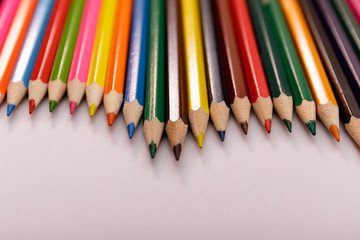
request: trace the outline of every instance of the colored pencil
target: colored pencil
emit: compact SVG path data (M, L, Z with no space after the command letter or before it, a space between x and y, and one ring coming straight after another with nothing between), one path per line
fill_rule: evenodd
M329 79L340 107L340 113L346 129L355 142L360 146L360 134L358 130L360 127L360 109L358 104L349 84L346 80L346 76L342 69L341 65L331 44L331 40L327 35L326 30L319 16L319 14L313 2L308 0L301 0L300 2L306 18L313 35L315 41L323 62L325 68L329 77Z
M116 20L114 24L113 36L112 37L110 57L106 75L104 97L104 103L105 111L107 115L108 123L111 127L120 109L123 100L124 86L126 70L128 47L131 23L132 5L132 0L122 0L124 1L119 1L118 6L117 13L119 16Z
M3 102L7 89L8 84L11 78L21 50L29 26L38 1L39 0L21 0L21 1L18 7L6 39L4 44L3 49L0 55L0 104Z
M123 109L123 113L130 140L132 138L139 121L142 115L143 111L145 92L146 64L147 59L148 31L149 27L148 23L149 13L149 0L134 0L133 4L132 25L131 29L129 50L128 57L128 63L126 81L125 100Z
M181 0L182 18L184 45L187 86L188 110L188 116L191 128L200 148L202 148L205 134L209 119L209 113L208 98L206 82L206 77L203 48L203 44L200 15L199 2L191 0Z
M217 31L217 35L220 48L222 63L223 61L224 74L228 96L231 108L239 125L240 125L244 133L247 134L248 130L248 124L251 108L250 98L246 81L244 75L241 61L240 52L238 47L231 14L230 1L216 0L214 9L215 17L215 23Z
M27 92L29 82L42 41L54 3L54 0L40 0L35 11L29 27L28 32L26 37L13 74L10 82L8 86L7 97L7 116L10 116L13 111L18 104L22 101Z
M67 90L69 101L70 113L73 114L75 110L80 103L85 93L86 84L89 68L92 50L95 37L95 32L98 21L99 14L102 0L88 0L86 3L83 14L76 44L75 50L72 61L67 85Z
M187 107L186 84L183 50L182 28L180 0L167 0L167 69L167 77L168 81L167 88L167 97L168 117L165 129L171 146L177 160L179 159L184 143L188 129L188 111Z
M339 129L339 112L337 103L318 52L308 26L307 26L306 21L299 4L296 0L279 0L280 4L282 8L299 54L313 94L316 103L318 116L326 127L338 142L340 140Z
M274 24L274 28L272 33L278 40L278 48L283 60L283 64L287 74L287 77L292 94L297 115L308 128L314 136L316 133L316 107L303 69L296 49L280 6L277 0L270 0L268 1L262 1L262 9L267 17L268 21L272 21Z
M76 43L81 19L85 3L85 0L75 0L77 1L72 1L66 20L60 41L57 51L50 78L48 87L49 107L49 111L53 112L56 106L63 96L66 90L66 86Z
M48 88L48 83L51 71L54 61L56 53L58 47L66 16L67 15L71 0L57 0L54 4L53 11L50 18L37 58L30 80L28 88L29 108L29 113L32 114L32 113L46 95Z
M265 13L262 9L261 4L261 0L248 1L249 5L249 10L252 17L254 29L256 35L260 53L265 72L266 73L269 86L272 96L274 107L282 121L283 121L290 132L292 131L293 100L285 69L283 65L278 45L279 40L273 35L272 30L275 29L274 23L271 18L266 18Z
M360 26L360 2L357 0L347 0L348 3L351 8L351 9L359 24Z
M143 127L145 138L149 148L151 157L154 158L162 136L164 128L165 108L165 53L166 35L165 23L166 19L165 14L165 0L152 0L150 4L150 17L149 21L150 25L149 33L148 46L147 71L146 84L144 118L144 127Z
M86 87L86 97L89 108L90 118L94 115L97 109L100 104L103 97L106 74L109 59L111 39L114 22L115 18L115 14L117 7L117 1L109 0L104 0L101 7L98 24L96 32L89 70Z
M347 35L359 59L360 59L360 26L356 20L349 7L345 1L343 0L332 0L333 5L338 14L338 16Z
M271 131L271 122L273 109L273 105L271 100L269 91L257 46L248 10L246 0L230 0L231 4L232 13L237 39L248 84L252 106L261 123L269 134Z
M349 40L346 35L345 31L342 27L340 22L336 15L336 14L329 1L319 1L315 1L318 11L318 13L323 21L326 31L331 40L332 45L342 66L346 76L350 84L359 104L360 104L360 63L359 59L356 55Z
M16 12L17 8L19 4L20 0L5 0L1 3L0 10L0 53L1 53L3 45L4 45L6 38L10 28Z
M202 25L203 33L205 56L205 63L207 75L207 83L209 98L210 112L210 116L215 128L217 131L221 140L224 141L226 129L228 121L229 115L230 110L228 101L223 84L222 68L220 60L220 50L217 41L215 29L215 25L213 12L212 5L208 0L201 0L200 4Z

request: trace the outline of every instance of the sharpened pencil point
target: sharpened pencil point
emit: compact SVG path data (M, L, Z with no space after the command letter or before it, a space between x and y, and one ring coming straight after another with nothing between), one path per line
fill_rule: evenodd
M334 125L331 125L330 127L330 131L334 137L339 143L340 140L340 135L338 127Z
M116 117L116 114L112 112L110 113L108 113L107 116L108 125L111 126L112 126Z
M34 99L30 99L29 102L29 114L32 114L35 109L36 105L35 104L35 100Z
M49 111L52 112L53 112L58 103L56 102L58 101L50 100L49 103Z
M93 117L97 109L97 108L95 104L91 104L89 107L89 113L90 117Z
M200 148L202 148L203 147L204 135L203 133L200 133L197 138L197 141Z
M156 153L157 148L155 143L153 142L152 141L149 145L149 147L151 158L154 158Z
M307 123L306 124L308 128L314 137L316 134L316 121L314 120L312 120Z
M73 101L70 101L70 114L73 114L75 111L77 107L77 103Z
M290 133L292 132L292 122L290 120L284 119L283 120L283 121L285 124L287 128Z
M135 124L133 123L130 123L130 125L129 123L127 127L128 131L129 137L131 140L135 131Z
M265 128L268 134L271 132L271 119L266 119L265 122Z
M221 141L223 142L225 138L225 135L226 131L218 131L219 136Z
M178 145L174 146L173 150L176 160L178 161L180 157L181 151L182 149L181 144L176 144Z
M16 106L12 104L8 104L7 107L7 116L9 117L15 108Z
M241 123L240 124L240 125L245 135L247 135L248 131L248 122L243 122Z

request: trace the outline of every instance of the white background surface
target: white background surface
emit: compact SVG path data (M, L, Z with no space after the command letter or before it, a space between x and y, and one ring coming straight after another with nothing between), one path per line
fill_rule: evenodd
M307 239L347 240L360 238L360 151L341 127L341 142L337 143L318 120L317 127L317 136L313 137L296 116L293 122L293 133L289 134L277 116L273 118L272 133L268 136L254 115L250 118L249 133L246 137L231 115L225 142L221 144L213 127L209 125L203 149L198 149L195 139L189 131L180 162L176 162L165 135L160 145L155 160L151 160L145 143L141 125L137 130L132 141L128 138L122 115L118 117L112 128L108 127L102 106L93 119L89 119L86 103L82 103L74 116L69 116L67 99L63 99L53 114L48 113L48 102L43 102L33 115L29 117L27 101L22 102L9 119L5 116L6 106L2 104L0 111L0 240L17 239L68 239L154 239L158 240L197 239L211 240L228 239L284 240Z

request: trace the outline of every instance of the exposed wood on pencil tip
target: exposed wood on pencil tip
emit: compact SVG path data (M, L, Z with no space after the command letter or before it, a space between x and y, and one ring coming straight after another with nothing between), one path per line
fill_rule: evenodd
M291 122L292 121L293 113L293 98L290 96L288 96L283 93L281 93L278 98L273 98L273 100L274 108L282 121L287 120Z
M335 138L338 139L337 134L338 129L339 125L339 110L338 106L335 106L330 100L328 103L324 104L319 104L317 107L317 112L320 119L328 130L332 133Z
M254 111L261 123L266 129L268 133L271 131L271 122L273 110L273 105L270 97L266 97L266 98L259 96L256 101L252 104L253 106Z
M241 124L246 123L246 131L243 132L246 134L247 134L247 122L248 124L251 108L251 104L249 99L247 96L242 98L238 97L235 97L233 103L231 104L231 108L234 115L238 123L238 124L243 125ZM242 126L243 130L245 129Z
M191 128L193 133L197 140L200 147L202 147L203 139L204 139L204 135L206 131L209 119L209 113L205 112L205 111L201 106L199 109L195 110L190 110L189 113L189 119Z
M164 127L164 123L160 122L158 118L156 117L155 117L151 120L145 120L143 129L145 137L147 144L155 143L156 145L157 148L159 144L162 136Z
M210 109L210 116L213 123L217 131L224 131L226 130L229 116L230 110L226 104L225 101L223 101L219 103L211 102Z
M125 101L123 109L123 114L126 126L133 122L134 128L136 128L143 112L143 106L140 105L138 101L139 100L134 100L130 102Z
M168 139L171 146L173 149L177 144L183 145L185 140L188 128L188 125L184 123L182 119L179 119L175 121L168 120L165 128Z
M348 132L357 145L360 147L360 119L353 116L352 115L348 124L345 124L345 127Z

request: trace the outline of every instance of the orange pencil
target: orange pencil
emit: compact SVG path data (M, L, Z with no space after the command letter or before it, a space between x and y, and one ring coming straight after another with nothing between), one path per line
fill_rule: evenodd
M105 83L104 96L103 98L105 110L107 116L108 123L111 127L118 113L123 100L124 88L126 73L127 56L131 23L132 11L132 0L123 0L118 2L117 11L118 17L114 24L113 33L111 43L111 48Z
M37 4L39 0L22 0L19 5L15 15L10 29L2 50L0 57L0 104L3 102L7 89L8 84L10 80L18 58L32 18L34 12Z
M308 26L306 22L305 17L297 0L280 0L279 2L282 8L300 58L310 87L316 104L318 117L329 130L337 141L340 141L339 130L339 109L325 70Z

